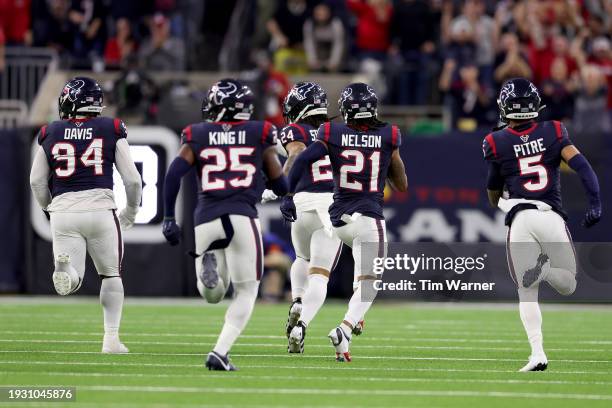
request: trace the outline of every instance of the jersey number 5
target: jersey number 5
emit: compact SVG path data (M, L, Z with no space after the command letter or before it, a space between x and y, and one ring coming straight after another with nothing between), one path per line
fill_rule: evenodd
M63 167L58 166L55 170L56 176L60 178L70 177L75 172L77 163L75 148L73 144L66 142L58 142L51 148L51 154L56 161L66 163ZM94 175L103 175L103 156L102 152L103 146L103 139L97 138L93 139L80 158L81 163L86 167L94 167Z
M532 192L541 191L547 187L549 180L547 171L541 162L542 154L523 158L518 159L521 176L530 175L534 175L532 179L523 183L523 187L527 190Z
M256 171L256 167L250 163L241 163L241 157L252 155L255 149L251 147L232 147L227 154L223 149L215 148L206 148L200 152L200 157L207 161L212 159L215 163L208 163L202 166L202 191L208 191L221 190L227 188L226 182L233 188L243 188L250 187L253 181L253 176ZM244 178L236 177L229 180L221 179L213 176L214 173L225 172L223 171L240 172L244 173Z

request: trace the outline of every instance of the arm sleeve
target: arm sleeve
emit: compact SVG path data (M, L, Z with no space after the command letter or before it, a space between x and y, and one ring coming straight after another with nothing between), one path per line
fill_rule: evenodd
M313 143L306 149L299 154L295 161L293 166L290 171L289 176L289 192L291 193L295 192L295 190L302 174L306 171L308 165L309 165L313 162L322 158L328 153L325 144L316 142L318 143Z
M118 171L122 178L126 193L127 201L127 206L133 208L138 208L141 202L142 188L142 182L141 177L131 157L129 145L126 138L121 138L116 142L115 159L115 163Z
M493 162L488 163L487 188L488 190L497 191L503 189L504 185L504 180L501 174L500 167L499 163Z
M43 148L39 146L37 149L32 165L30 176L30 184L34 197L42 209L45 209L50 203L52 199L49 189L49 180L50 168Z
M590 204L595 205L600 204L600 189L598 179L589 162L582 154L577 154L569 160L568 164L570 168L577 172L587 193Z
M175 215L175 209L176 199L180 190L181 178L188 173L192 166L187 161L181 157L176 157L171 164L165 177L164 186L164 217L173 218Z
M489 134L484 138L482 148L485 161L491 162L495 162L497 159L497 154L495 142L492 134Z

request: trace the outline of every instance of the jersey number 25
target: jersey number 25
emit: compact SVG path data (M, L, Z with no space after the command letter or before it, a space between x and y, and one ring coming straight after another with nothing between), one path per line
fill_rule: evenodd
M226 189L228 182L230 187L237 188L247 188L251 186L256 168L253 164L241 162L241 158L247 156L251 156L256 149L252 147L231 147L227 153L223 150L218 148L206 148L200 152L200 157L206 161L213 160L215 163L208 163L202 166L202 173L201 178L203 191L210 191ZM224 171L243 173L244 177L235 177L229 180L225 180L214 176L214 173L226 172Z

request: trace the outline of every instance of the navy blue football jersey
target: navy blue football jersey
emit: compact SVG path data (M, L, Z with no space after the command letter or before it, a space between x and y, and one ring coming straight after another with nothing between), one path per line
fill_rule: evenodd
M296 187L295 193L304 192L311 192L332 193L334 188L333 177L329 155L324 158L316 161L309 166L309 171L302 175ZM307 124L290 124L282 129L280 133L280 140L284 148L291 142L298 141L304 143L307 147L316 140L318 130Z
M183 130L182 139L192 150L195 156L200 189L194 219L196 225L211 221L225 214L234 214L243 215L253 218L257 217L256 203L260 201L264 186L264 179L262 174L263 152L268 148L276 144L277 132L275 126L268 122L260 121L242 121L238 122L202 122L188 126Z
M41 128L38 134L38 142L43 148L47 158L51 172L50 189L53 197L65 193L100 188L113 190L113 165L115 161L115 147L118 139L127 137L127 130L124 123L120 120L107 117L96 117L84 119L74 119L55 121Z
M560 180L561 149L571 144L566 127L559 121L546 121L529 125L518 130L507 128L488 134L483 141L483 152L486 160L498 164L506 188L509 194L509 198L517 198L537 200L547 203L557 212L565 217L562 207Z
M327 144L334 177L334 201L329 210L331 221L334 226L345 225L340 216L347 214L360 213L378 219L383 219L383 208L384 188L393 151L401 145L401 135L397 126L387 125L381 128L364 131L356 130L343 124L327 122L319 128L317 138Z

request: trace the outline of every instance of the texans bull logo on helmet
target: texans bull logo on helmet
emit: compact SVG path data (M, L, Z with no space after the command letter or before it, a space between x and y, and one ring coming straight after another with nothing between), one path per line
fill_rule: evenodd
M84 80L75 80L67 83L64 88L62 92L62 98L65 102L66 99L74 103L77 99L78 95L85 84Z
M211 89L210 94L210 98L215 104L220 105L224 102L222 101L238 91L238 88L235 83L231 82L226 82L222 84L215 84Z
M308 82L298 86L291 89L290 95L293 96L300 101L301 101L305 100L310 92L314 89L316 85L313 83L308 83Z

